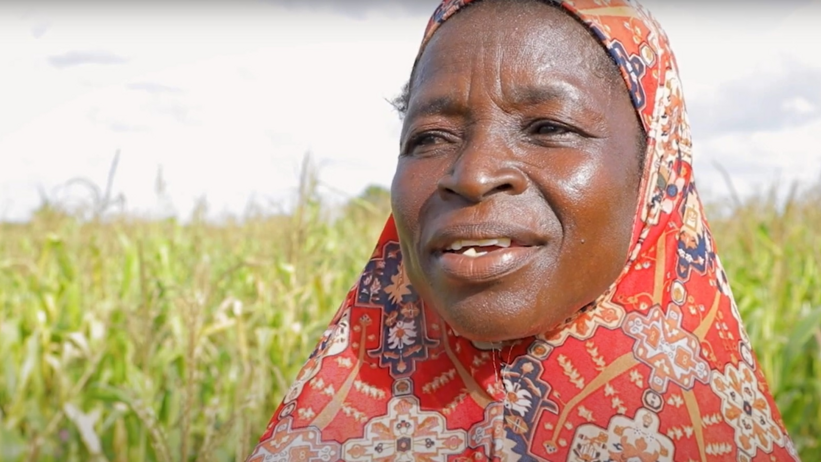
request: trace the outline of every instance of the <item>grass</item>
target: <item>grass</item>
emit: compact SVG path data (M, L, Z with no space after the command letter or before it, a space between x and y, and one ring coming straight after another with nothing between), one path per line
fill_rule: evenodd
M154 221L125 217L106 220L81 220L47 205L26 224L0 224L0 460L167 461L244 460L286 389L371 252L388 210L385 196L374 188L361 200L351 202L336 219L317 197L310 177L304 177L293 215L252 216L240 223L211 224L196 218L185 224L173 219ZM791 197L783 208L771 197L754 198L727 210L711 209L712 227L757 355L804 460L821 460L821 427L821 188Z
M764 371L790 434L797 446L803 461L821 460L821 446L818 439L821 434L821 183L803 190L793 187L785 199L780 199L773 188L766 194L749 199L723 211L713 207L717 218L710 222L738 306L760 364Z

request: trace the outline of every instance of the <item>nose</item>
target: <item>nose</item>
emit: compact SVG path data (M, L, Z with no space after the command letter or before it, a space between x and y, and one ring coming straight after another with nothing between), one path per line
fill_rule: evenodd
M475 137L466 144L462 152L455 159L451 170L441 178L438 184L439 193L444 198L458 196L474 203L480 202L500 193L516 195L524 192L528 184L527 178L523 172L513 164L513 153L510 147L503 141L486 135Z

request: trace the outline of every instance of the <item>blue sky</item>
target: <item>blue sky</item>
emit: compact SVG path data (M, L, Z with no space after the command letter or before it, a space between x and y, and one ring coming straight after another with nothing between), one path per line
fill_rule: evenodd
M436 1L364 0L350 2L277 0L246 1L193 4L178 2L118 5L3 2L0 11L0 220L23 220L41 203L41 195L76 206L88 202L88 190L69 181L79 177L103 186L114 152L121 152L113 193L125 198L125 210L136 214L188 216L199 197L207 197L212 216L243 213L250 201L272 210L292 200L303 153L310 151L319 166L324 193L340 201L371 184L389 185L395 164L400 123L386 99L393 98L407 78L422 32ZM821 2L745 2L741 8L730 2L669 2L653 0L644 2L666 28L679 62L693 131L697 181L707 197L725 197L729 191L717 166L727 170L741 196L777 181L816 181L821 173L821 55L816 49L821 40ZM166 196L160 201L157 194L157 178L161 176Z

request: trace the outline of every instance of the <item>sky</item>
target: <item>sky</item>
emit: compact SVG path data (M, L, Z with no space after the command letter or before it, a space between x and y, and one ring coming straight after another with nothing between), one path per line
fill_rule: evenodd
M407 80L428 17L437 0L238 0L231 2L68 2L4 1L0 7L0 220L23 221L47 199L73 208L89 204L94 194L88 184L104 190L115 153L120 152L111 197L121 198L114 209L146 216L189 216L200 198L206 198L210 217L242 216L252 203L272 212L293 202L303 156L309 152L318 169L322 192L333 200L346 200L373 183L389 187L396 163L401 122L389 102ZM666 29L678 61L693 132L696 180L708 200L726 197L732 192L722 172L728 175L737 194L743 198L777 182L817 182L821 177L821 42L821 0L728 2L649 0L644 2Z

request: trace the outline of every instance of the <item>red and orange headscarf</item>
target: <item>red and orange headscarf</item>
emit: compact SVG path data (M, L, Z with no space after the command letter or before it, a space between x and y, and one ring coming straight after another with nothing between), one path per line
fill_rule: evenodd
M628 0L566 0L559 4L591 29L618 64L647 135L648 148L628 263L610 290L559 329L543 335L516 341L500 350L462 338L422 302L406 277L394 222L389 220L368 264L273 417L249 461L412 461L551 460L584 461L660 461L793 460L798 458L754 356L713 243L693 181L690 133L676 64L664 32L644 8ZM426 31L423 47L440 25L472 0L445 0L433 15Z

